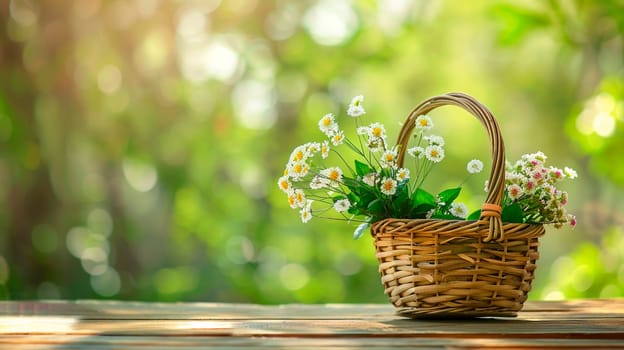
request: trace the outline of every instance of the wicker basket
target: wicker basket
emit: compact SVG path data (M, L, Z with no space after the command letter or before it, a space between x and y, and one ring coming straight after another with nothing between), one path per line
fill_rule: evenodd
M502 223L500 207L504 189L505 170L504 146L498 124L490 111L472 97L459 93L451 93L428 99L415 108L408 116L397 141L399 147L398 164L402 167L406 148L417 117L441 106L452 105L462 107L479 119L488 132L493 159L489 182L489 189L480 219L476 221L425 219L384 219L373 224L371 228L385 294L396 308L399 315L415 318L430 317L451 317L514 316L522 307L530 290L538 257L538 238L545 233L543 225Z

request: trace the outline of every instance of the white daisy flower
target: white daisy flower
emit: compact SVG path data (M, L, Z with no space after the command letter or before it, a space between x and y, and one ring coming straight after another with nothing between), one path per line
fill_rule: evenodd
M433 127L433 123L430 117L426 115L421 115L416 118L415 123L415 127L420 130L429 130Z
M307 223L312 217L311 206L313 202L313 200L307 200L305 205L301 208L300 212L300 216L303 223Z
M368 128L368 130L369 140L374 139L381 139L385 140L386 136L386 131L384 125L380 123L376 122L371 124Z
M334 146L337 146L343 143L344 139L344 133L341 129L340 131L338 131L334 134L331 137L331 141Z
M292 185L288 179L288 176L283 176L278 179L278 186L283 192L287 193L292 189Z
M296 205L300 208L304 207L304 206L306 202L306 197L304 191L300 189L297 189L293 191L294 196Z
M309 170L309 165L304 161L296 161L289 166L288 170L288 174L292 179L296 181L299 180L308 174Z
M407 153L411 156L415 158L423 158L425 155L425 149L419 146L415 146L407 149Z
M320 119L318 124L319 128L325 135L330 136L336 132L338 131L338 125L335 120L333 113L328 113Z
M477 159L472 159L474 160L470 160L467 164L467 171L472 174L479 173L483 170L483 162Z
M305 145L307 149L309 156L313 156L315 154L320 151L320 143L316 142L310 142Z
M308 148L307 145L301 145L296 147L293 151L290 156L290 162L305 161L309 156Z
M351 204L348 199L340 199L334 203L333 207L337 212L342 213L348 210L351 206Z
M323 142L321 145L321 155L323 159L326 159L328 157L330 149L329 142L327 141L323 141Z
M410 174L409 169L403 168L399 168L396 174L396 178L399 182L407 180L410 178Z
M425 136L422 138L430 144L431 145L445 146L445 141L443 137L442 136L434 135L427 135L429 136Z
M357 117L362 115L366 113L366 112L362 105L364 97L361 95L359 95L354 97L349 105L347 112L348 115L352 117Z
M386 177L384 177L381 182L380 188L382 193L388 195L394 195L396 192L397 183L394 179Z
M288 202L290 207L294 209L298 208L296 198L294 191L295 190L291 190L287 193L288 197Z
M390 150L386 150L382 155L380 160L382 167L387 168L395 167L396 165L397 152L396 148L394 148Z
M435 145L429 145L425 150L425 155L428 160L437 163L443 160L443 159L445 155L444 150L441 146Z
M322 170L320 173L321 176L331 183L334 184L342 182L342 178L343 174L342 170L338 167L333 167Z
M449 212L453 215L460 218L464 219L467 217L468 213L468 209L466 205L462 203L452 203Z
M310 181L309 185L311 189L320 189L324 188L328 185L329 181L323 177L317 175Z
M370 173L368 174L367 174L362 177L362 181L366 184L370 186L374 186L377 184L378 178L378 174L376 173Z

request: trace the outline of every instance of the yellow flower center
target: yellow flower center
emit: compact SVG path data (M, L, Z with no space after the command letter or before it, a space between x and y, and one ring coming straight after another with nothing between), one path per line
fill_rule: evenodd
M293 169L295 172L296 173L301 173L302 169L302 165L300 164L296 164Z
M337 180L339 177L339 173L336 171L334 170L330 172L329 177L332 180Z
M386 181L383 186L384 186L384 189L389 191L390 190L393 188L393 185L391 181Z
M423 118L423 119L420 120L420 125L424 127L428 125L428 121L427 120Z
M379 137L381 136L382 132L381 128L379 127L375 127L374 129L373 127L372 133L374 136Z
M303 151L299 150L299 152L298 150L294 157L294 160L302 160L304 155Z
M433 157L437 157L439 156L439 152L436 150L431 150L430 155Z
M329 118L324 118L323 123L324 126L330 126L331 124L331 119Z

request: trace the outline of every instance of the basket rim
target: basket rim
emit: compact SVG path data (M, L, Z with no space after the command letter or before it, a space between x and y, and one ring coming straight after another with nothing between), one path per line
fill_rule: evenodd
M459 237L463 235L457 231L463 231L464 234L478 234L484 237L484 242L489 242L487 229L490 222L482 219L474 220L437 219L385 218L371 224L370 229L370 233L373 238L377 238L380 234L388 233L394 235L410 235L414 233L403 230L403 226L410 226L410 230L414 226L430 224L438 227L429 229L424 231L431 233L441 233L447 231L454 231L451 233ZM536 237L542 237L545 233L545 224L541 223L522 223L502 222L501 231L510 231L515 232L524 231L530 228L535 228ZM394 223L401 225L388 230L384 228ZM504 236L496 242L504 242L508 237Z

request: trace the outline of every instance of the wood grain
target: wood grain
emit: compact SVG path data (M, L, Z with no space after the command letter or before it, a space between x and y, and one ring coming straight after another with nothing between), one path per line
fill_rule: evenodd
M218 349L249 348L355 348L364 347L378 349L397 348L434 349L557 349L562 348L585 349L624 349L624 299L607 299L558 302L528 302L517 318L491 318L460 320L414 320L395 316L393 306L382 304L277 305L203 303L153 303L110 301L0 301L0 349L15 349L134 348L167 349L185 347L208 347Z

